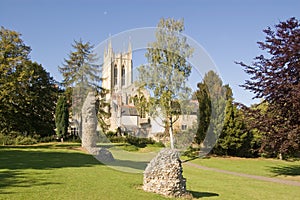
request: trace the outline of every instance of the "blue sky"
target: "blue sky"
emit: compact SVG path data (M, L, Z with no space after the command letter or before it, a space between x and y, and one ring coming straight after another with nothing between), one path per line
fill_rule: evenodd
M232 87L236 101L249 105L257 101L252 100L252 94L239 87L248 77L239 65L234 64L234 61L243 61L250 64L254 57L263 53L255 42L264 40L263 29L274 25L291 17L300 18L300 2L296 0L279 1L275 0L247 0L243 1L233 0L172 0L140 0L115 1L75 0L0 0L0 26L20 32L25 43L32 48L31 58L44 66L56 80L61 81L61 76L56 67L62 64L63 60L70 51L72 42L81 38L96 45L106 39L109 35L113 35L130 29L156 26L161 17L184 18L185 26L184 33L196 40L208 53L216 65L224 83L228 83Z

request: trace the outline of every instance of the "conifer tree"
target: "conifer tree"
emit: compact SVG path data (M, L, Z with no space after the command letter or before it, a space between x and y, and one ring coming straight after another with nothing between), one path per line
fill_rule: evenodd
M62 85L67 88L71 87L73 92L72 99L72 116L77 122L80 135L81 133L81 125L82 121L81 116L81 108L89 91L90 92L94 92L96 99L96 103L95 108L97 112L98 121L103 130L106 131L108 127L105 123L105 119L111 115L106 110L106 107L109 105L105 101L103 97L108 91L101 87L100 86L101 77L100 76L100 66L96 64L97 58L93 51L94 46L88 42L84 43L81 39L78 41L74 41L74 45L73 43L72 46L74 50L69 54L68 59L64 59L64 62L62 66L59 66L59 71L63 74L63 78Z
M56 134L56 135L63 140L63 138L67 135L68 131L69 123L69 108L66 97L64 95L60 96L57 102L55 113Z

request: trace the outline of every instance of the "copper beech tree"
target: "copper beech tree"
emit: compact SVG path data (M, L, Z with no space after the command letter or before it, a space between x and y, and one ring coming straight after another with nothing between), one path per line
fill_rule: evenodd
M278 156L281 158L285 156L295 155L300 149L300 61L300 26L299 21L295 18L291 18L286 21L278 23L273 29L269 27L263 31L266 35L264 42L258 42L260 49L267 52L265 55L261 55L255 58L254 62L250 66L241 62L237 63L243 67L246 73L250 75L250 80L246 80L242 87L255 93L255 98L262 98L268 105L266 112L261 112L256 109L248 110L252 119L251 128L256 128L263 133L261 150L272 156Z

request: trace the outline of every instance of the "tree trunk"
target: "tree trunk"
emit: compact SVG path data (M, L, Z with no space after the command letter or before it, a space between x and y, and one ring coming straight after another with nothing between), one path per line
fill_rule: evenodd
M172 116L171 116L169 120L170 120L169 128L170 140L171 149L174 149L174 142L173 131Z

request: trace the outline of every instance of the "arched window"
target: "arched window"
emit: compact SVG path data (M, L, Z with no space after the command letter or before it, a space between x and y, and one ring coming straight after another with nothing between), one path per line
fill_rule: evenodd
M124 86L125 84L125 68L123 64L121 72L121 85Z
M118 80L118 72L117 65L114 65L114 70L113 71L114 77L113 81L114 80L113 82L115 87L116 84L117 86Z

